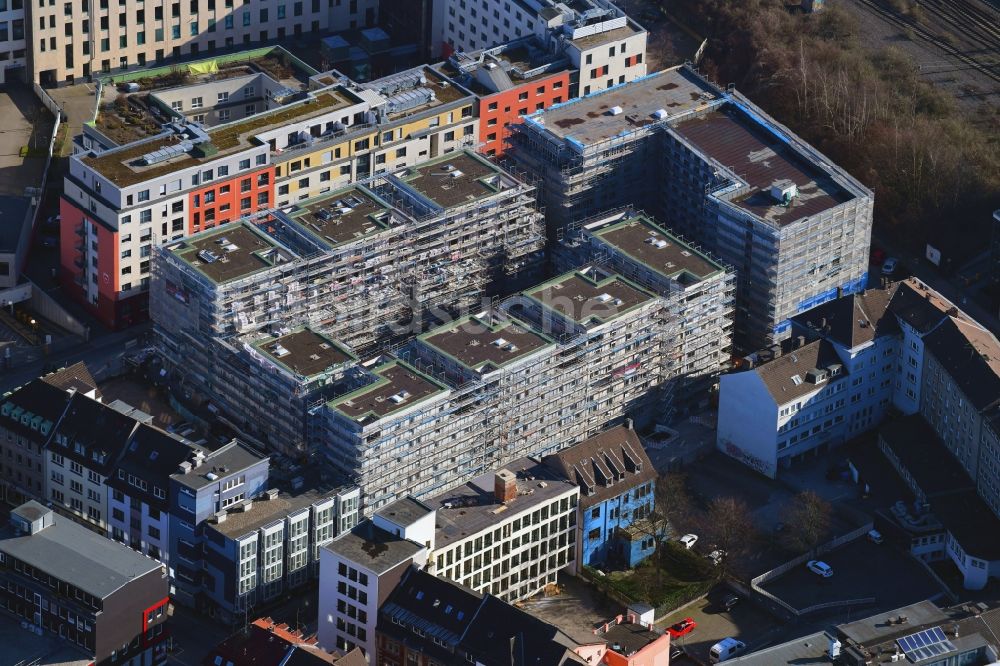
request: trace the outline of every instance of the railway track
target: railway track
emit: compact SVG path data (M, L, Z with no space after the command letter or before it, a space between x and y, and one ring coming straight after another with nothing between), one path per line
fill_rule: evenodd
M903 18L894 12L884 7L875 0L856 0L861 4L869 8L872 12L893 24L908 30L922 39L933 44L957 60L980 72L994 81L1000 84L1000 64L985 63L955 47L918 23L911 22ZM938 0L943 4L962 4L966 11L973 8L969 4L960 0L952 2ZM966 16L965 21L971 20L976 14L971 12ZM968 28L968 23L964 23L963 31ZM962 15L953 13L954 18Z
M985 11L979 6L966 0L921 0L920 5L924 11L935 15L947 24L961 32L971 40L976 42L988 52L992 52L996 57L1000 58L1000 11L989 12Z

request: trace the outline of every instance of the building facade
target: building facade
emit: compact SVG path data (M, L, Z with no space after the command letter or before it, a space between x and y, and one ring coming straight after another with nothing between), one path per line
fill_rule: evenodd
M657 535L645 520L655 509L654 487L657 473L634 429L620 426L543 458L543 463L579 487L575 567L598 567L610 564L620 564L631 569L654 552Z
M30 501L11 511L11 525L0 535L0 594L3 598L2 609L19 619L58 636L84 649L96 665L122 664L145 666L163 662L166 656L165 627L169 599L167 575L160 564L56 514L37 502Z
M295 37L312 32L370 27L376 23L378 5L377 0L300 0L287 5L283 3L250 4L235 0L175 3L169 6L149 7L108 2L25 4L28 27L28 61L32 81L48 86L80 82L98 75L137 69L194 56Z
M15 506L31 499L43 499L47 497L46 469L47 447L56 424L62 416L70 400L69 393L38 379L4 396L0 402L0 452L4 498L8 503Z
M719 88L685 66L661 72L609 91L591 94L530 116L514 127L509 155L541 181L551 239L563 234L568 225L628 204L645 210L735 269L737 276L733 337L738 347L749 352L790 336L790 317L842 294L860 290L866 282L873 194L736 92Z

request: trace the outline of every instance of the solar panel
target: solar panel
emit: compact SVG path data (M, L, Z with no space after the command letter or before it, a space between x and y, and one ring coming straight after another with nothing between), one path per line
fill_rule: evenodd
M948 639L941 627L934 627L897 639L897 643L904 652L909 660L915 663L955 651L955 647Z

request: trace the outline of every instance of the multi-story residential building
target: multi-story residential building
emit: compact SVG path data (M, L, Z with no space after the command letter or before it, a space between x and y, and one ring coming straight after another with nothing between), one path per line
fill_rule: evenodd
M368 656L376 655L376 639L375 630L379 610L411 566L422 567L427 563L428 553L433 547L435 535L434 512L427 506L411 498L404 498L384 508L346 533L339 536L320 550L320 570L318 632L319 645L326 649L348 651L359 648Z
M0 535L0 607L19 619L82 647L95 665L160 663L165 659L166 649L164 626L167 619L168 581L162 565L79 525L33 500L11 511L10 525Z
M171 475L177 472L180 465L198 457L205 457L209 452L201 447L151 426L142 424L136 427L123 453L106 479L108 510L107 516L108 536L166 565L171 581L176 574L173 568L170 534L171 513L170 506Z
M435 510L437 527L433 549L429 555L428 572L452 580L483 593L489 593L511 603L532 596L555 582L559 571L576 565L577 543L577 508L581 489L541 463L525 458L512 461L494 473L486 474L428 500L427 504Z
M274 488L216 513L203 527L206 580L203 591L220 618L233 624L244 618L252 607L272 602L279 597L301 588L319 576L319 550L337 535L357 525L358 488L343 488L327 490L310 489L294 494L285 494Z
M432 3L431 36L431 52L446 57L456 51L473 52L494 47L534 34L551 52L568 60L580 76L573 83L584 96L646 75L645 57L647 33L609 0L584 0L572 3L558 3L552 0L526 0L519 2L507 2L503 0L445 0Z
M951 560L962 577L965 589L982 590L991 578L1000 578L1000 545L995 536L1000 528L1000 519L984 501L977 489L977 484L921 414L912 414L887 421L879 430L878 439L880 449L914 499L913 504L901 503L888 516L893 528L885 532L902 544L908 541L910 553L926 562ZM862 465L859 471L865 479L872 478L873 474Z
M25 28L26 17L24 0L11 0L0 7L0 83L25 78L27 60L27 44ZM27 26L30 30L31 24Z
M576 80L568 58L563 54L553 54L542 40L532 36L473 53L456 53L434 68L477 96L479 126L480 152L493 156L502 156L510 134L510 125L520 122L521 117L570 99L571 79Z
M170 476L168 498L170 503L168 536L171 567L174 573L174 601L183 605L200 608L212 613L214 608L201 593L204 587L214 584L205 568L204 523L216 514L250 498L256 497L267 489L269 459L249 449L238 441L233 441L208 454L197 448L188 460L181 461Z
M683 65L610 90L588 95L529 116L513 128L508 154L541 180L551 238L568 225L625 204L641 207L737 270L734 340L744 351L762 348L790 335L790 317L844 293L860 290L866 282L873 194L735 91L719 88Z
M69 393L41 379L37 379L0 398L0 477L5 501L15 506L31 499L46 497L46 447L51 439L55 425L60 420L71 398Z
M55 510L73 516L102 534L109 532L108 492L105 484L114 471L117 462L126 450L139 423L127 405L107 405L77 391L71 398L62 416L54 428L45 459L46 500Z
M719 373L728 367L732 351L733 301L736 277L732 270L656 223L647 216L624 210L589 222L568 231L562 242L556 248L556 262L565 270L593 261L600 262L666 299L666 315L672 325L664 355L667 376L680 378L680 385L673 390L679 400L692 401L700 395L707 400L706 390L716 382Z
M580 488L579 496L574 570L583 566L597 567L607 564L621 564L630 569L654 552L655 530L645 519L654 509L654 487L657 473L635 431L620 425L585 441L545 457L543 463Z
M62 85L88 79L100 73L107 74L162 64L166 61L183 58L299 36L305 33L371 26L375 24L378 6L377 0L326 1L322 0L298 0L290 4L268 2L253 4L229 0L217 7L215 0L205 3L192 0L155 7L145 7L130 3L25 3L30 45L29 66L32 80L46 86Z
M182 113L188 105L204 110L205 119L232 103L221 87L205 104L206 91L159 93L163 98L180 96L178 109L160 109L176 118L157 135L109 150L81 152L72 156L61 202L61 273L68 290L109 327L122 326L147 318L150 257L155 246L274 207L287 205L384 172L416 164L477 143L478 122L474 115L474 96L424 66L367 84L339 83L329 75L327 87L281 97L282 105L268 104L272 108L211 127L187 120ZM240 93L257 99L256 86L245 86Z
M367 383L312 410L314 445L361 488L366 514L407 493L425 498L502 466L519 457L550 453L598 433L606 426L661 402L662 300L618 276L589 266L526 290L495 309L439 327L417 337L397 352L397 358L371 369Z
M529 655L539 664L597 664L604 651L604 640L581 644L555 627L489 594L484 594L411 567L379 609L375 663L396 666L407 664L440 664L458 666L469 663L494 666L510 664L511 655ZM581 658L585 652L598 660Z

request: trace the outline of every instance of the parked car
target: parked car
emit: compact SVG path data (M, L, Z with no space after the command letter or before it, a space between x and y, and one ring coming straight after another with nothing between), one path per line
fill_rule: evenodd
M814 573L824 578L828 578L833 575L833 571L831 567L823 561L812 560L807 563L807 568Z
M686 549L691 549L695 544L698 540L698 536L695 534L686 534L679 538L679 542L684 545Z
M697 623L690 616L668 627L667 630L672 640L689 634L697 627Z
M733 594L728 594L721 600L720 604L721 608L728 612L732 610L739 603L740 599L739 595Z
M731 637L727 637L712 646L710 650L710 659L711 663L716 663L723 662L738 656L744 652L746 648L745 643Z
M873 264L878 265L883 264L887 257L886 253L882 248L871 248L871 260Z
M718 566L726 555L726 551L719 549L713 549L706 557L711 560L714 566Z
M868 540L875 544L882 544L884 540L883 535L878 531L872 528L867 534Z
M895 257L890 257L885 260L882 266L881 271L882 275L889 276L893 275L895 272L897 267L898 261Z

